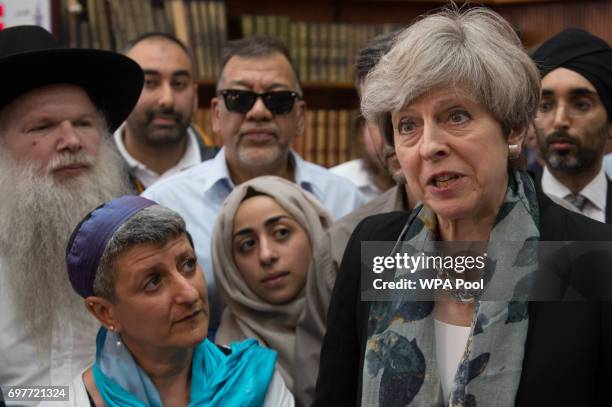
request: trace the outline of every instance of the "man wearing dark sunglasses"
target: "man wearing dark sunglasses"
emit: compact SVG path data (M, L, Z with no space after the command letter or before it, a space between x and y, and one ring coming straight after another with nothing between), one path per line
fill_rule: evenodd
M271 38L252 37L229 42L224 50L222 58L222 72L217 85L217 95L211 101L213 130L223 137L224 146L214 159L202 163L182 173L154 185L145 191L143 195L180 213L185 219L189 231L193 236L199 258L204 270L212 270L210 242L214 223L224 200L236 185L258 176L276 175L293 181L316 196L337 219L365 203L365 198L349 180L331 173L322 167L306 162L290 149L293 139L304 131L306 105L303 99L298 77L289 52L282 42ZM212 304L211 329L217 328L222 306L214 306L219 300L214 280L206 274Z

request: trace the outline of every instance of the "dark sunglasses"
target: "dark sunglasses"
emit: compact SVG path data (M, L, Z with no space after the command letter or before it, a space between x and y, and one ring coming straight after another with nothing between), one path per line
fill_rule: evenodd
M225 89L219 92L223 97L227 109L231 112L244 114L251 110L256 102L257 98L261 97L264 104L269 111L275 115L283 115L289 113L293 108L294 103L296 99L301 98L297 92L289 91L279 91L260 93L244 90Z

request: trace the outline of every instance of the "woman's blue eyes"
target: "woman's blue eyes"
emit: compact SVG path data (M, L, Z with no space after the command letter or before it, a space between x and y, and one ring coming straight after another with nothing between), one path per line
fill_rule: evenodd
M464 123L470 119L471 119L471 116L466 111L462 110L454 110L449 113L448 118L449 121L454 124L460 124Z
M471 120L471 116L466 110L460 109L455 109L450 111L444 116L443 116L441 121L454 125L458 125L463 124L470 120ZM416 122L411 119L401 119L397 126L397 130L399 134L408 134L416 130L417 126Z
M398 123L398 132L401 134L409 133L409 132L413 131L415 127L414 122L407 120L403 120Z

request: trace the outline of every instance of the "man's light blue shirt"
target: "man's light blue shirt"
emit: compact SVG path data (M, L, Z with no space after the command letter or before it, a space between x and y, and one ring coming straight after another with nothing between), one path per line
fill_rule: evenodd
M612 179L612 152L608 154L604 155L603 162L604 169L608 177Z
M142 195L178 212L185 220L187 229L193 238L199 261L204 271L209 293L209 300L211 311L210 327L216 329L219 323L222 307L212 272L211 241L215 221L225 199L234 188L225 159L225 148L222 148L213 159L205 161L180 173L156 183L144 191ZM343 177L334 174L322 167L304 160L292 151L289 156L294 165L295 182L304 189L314 194L331 213L334 219L338 219L364 204L366 199L352 182Z

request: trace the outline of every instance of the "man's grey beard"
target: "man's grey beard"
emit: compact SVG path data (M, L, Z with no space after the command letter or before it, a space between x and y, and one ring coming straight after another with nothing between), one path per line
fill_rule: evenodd
M67 153L48 166L64 165L70 162L91 163L89 171L74 178L60 182L55 180L48 169L44 175L37 174L36 163L28 165L18 164L6 151L0 150L0 237L0 256L4 262L2 272L17 301L16 308L19 320L25 324L26 332L35 333L40 349L48 346L51 339L51 327L63 318L74 318L70 314L86 314L82 299L73 291L67 275L65 259L66 245L72 231L86 214L104 202L130 191L123 160L117 153L109 135L104 133L97 158L78 153ZM77 318L83 322L89 319Z

